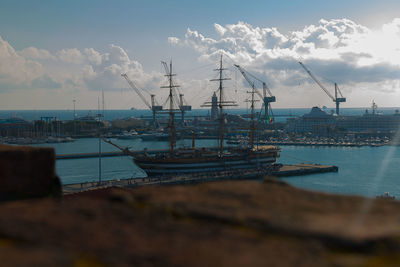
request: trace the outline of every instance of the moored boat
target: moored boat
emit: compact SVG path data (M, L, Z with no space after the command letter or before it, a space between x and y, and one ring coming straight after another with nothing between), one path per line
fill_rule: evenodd
M122 134L118 135L117 138L117 139L121 139L125 140L134 139L140 138L140 135L134 130L130 130L132 131L127 132L129 131L123 131Z
M266 168L274 164L279 156L280 149L274 146L263 146L253 150L245 149L231 149L227 151L221 156L218 152L207 149L178 149L173 155L169 155L166 153L160 153L152 155L145 154L141 155L136 155L134 158L134 162L150 176L165 175L188 173L212 172L233 169L251 169Z

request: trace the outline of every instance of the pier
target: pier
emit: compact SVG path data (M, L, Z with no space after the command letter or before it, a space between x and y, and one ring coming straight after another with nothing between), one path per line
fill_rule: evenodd
M71 159L78 159L91 158L95 158L99 157L99 153L75 153L71 154L60 154L56 155L56 160ZM123 156L127 156L126 154L120 151L116 151L118 152L103 152L101 153L101 157L112 157Z
M92 152L90 153L80 153L62 154L55 155L57 160L72 159L94 158L99 158L99 153L97 152ZM101 153L101 157L112 157L129 156L128 154L122 151L115 151L111 152L103 152ZM169 150L162 149L164 150L157 149L159 150L140 150L134 151L130 150L130 153L136 154L145 153L153 154L156 153L160 153L168 151Z
M171 185L178 184L193 184L216 181L227 180L257 180L269 177L281 177L307 175L317 173L334 172L338 172L338 167L334 166L313 164L297 164L295 165L277 165L276 168L269 169L247 170L242 170L226 171L215 173L200 173L193 175L177 175L173 176L147 177L120 179L104 181L99 184L98 182L89 182L74 184L63 185L63 190L64 194L78 193L78 192L94 190L111 187L126 187L149 186Z
M98 158L100 153L96 152L91 152L89 153L78 153L64 154L60 154L56 155L56 160L74 159L93 158ZM147 153L149 154L164 153L170 150L167 149L157 149L153 150L130 150L129 153L132 154L140 154ZM101 157L115 157L126 156L130 156L129 154L122 151L114 151L112 152L103 152L101 153ZM218 149L215 147L210 147L207 149L216 151Z
M334 172L338 172L338 167L336 166L331 166L312 164L298 164L294 165L284 165L276 172L272 174L278 177L296 176L312 174L317 173Z

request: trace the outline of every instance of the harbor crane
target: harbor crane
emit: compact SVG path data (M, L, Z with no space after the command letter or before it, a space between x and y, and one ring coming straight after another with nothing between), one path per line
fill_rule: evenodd
M125 78L125 79L133 90L134 90L144 103L152 112L153 114L153 123L155 127L157 125L156 116L156 112L161 111L163 106L157 105L155 98L155 95L153 94L149 95L151 96L151 104L149 103L137 87L129 78L126 73L120 75Z
M265 112L265 118L267 118L270 106L270 103L276 102L276 97L272 95L272 94L265 82L259 79L253 75L244 70L240 65L234 64L234 65L241 73L250 86L251 86L256 93L263 100L263 104ZM263 94L261 94L257 88L256 89L254 82L250 79L249 75L250 76L254 79L262 83L263 87Z
M192 107L191 106L186 104L185 106L185 103L184 94L179 94L179 108L181 111L182 119L182 123L184 123L184 116L186 111L191 111Z
M336 114L339 115L339 104L343 102L346 102L346 98L344 97L343 96L337 84L338 83L334 83L335 89L335 96L332 96L329 92L322 84L311 72L303 63L299 61L299 63L309 75L319 86L336 104ZM338 92L340 96L339 98L338 96Z

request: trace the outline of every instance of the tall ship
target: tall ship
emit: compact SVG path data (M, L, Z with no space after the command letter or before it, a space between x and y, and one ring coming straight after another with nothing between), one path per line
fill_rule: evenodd
M205 148L195 148L193 139L192 148L176 148L175 136L176 136L174 115L181 110L175 108L174 100L175 88L179 86L173 82L172 61L168 67L167 63L163 62L168 80L168 85L161 88L169 88L169 97L168 95L169 108L165 111L169 113L169 150L156 153L143 152L134 154L125 148L125 152L132 155L134 163L146 172L149 177L155 176L202 173L235 170L268 169L274 164L279 156L280 149L275 146L254 146L255 129L254 112L254 87L251 93L251 117L249 133L249 141L246 147L234 147L224 148L224 107L234 105L234 101L224 101L224 92L223 81L228 79L223 76L222 54L221 56L219 66L215 71L219 71L219 78L210 81L215 81L219 83L217 93L219 96L218 103L218 120L219 144L217 149Z

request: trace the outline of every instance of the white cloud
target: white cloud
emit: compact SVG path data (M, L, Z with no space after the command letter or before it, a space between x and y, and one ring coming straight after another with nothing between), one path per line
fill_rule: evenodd
M227 29L220 25L216 23L215 22L214 27L215 29L220 36L223 36L227 30Z
M175 45L179 43L180 41L180 39L176 37L168 37L168 43Z
M46 74L45 74L40 77L35 79L31 82L30 87L34 89L58 89L63 85L57 82L52 78Z
M300 60L306 63L319 78L325 82L325 77L340 83L346 88L357 90L357 84L366 83L382 85L374 89L378 91L383 90L387 92L399 91L400 71L400 19L395 19L391 22L383 25L381 29L373 30L348 19L341 19L325 20L321 19L316 25L309 25L300 30L284 34L275 28L267 28L255 27L247 23L240 22L223 26L214 23L215 30L220 37L214 39L188 28L184 38L175 44L190 47L199 52L199 60L216 61L221 52L239 64L260 75L276 88L297 86L301 84L309 84L313 83L297 62Z
M378 29L370 29L346 18L333 20L321 20L314 25L309 25L300 30L284 33L273 27L257 27L244 22L225 25L213 24L218 37L212 38L195 30L188 29L182 38L170 36L167 41L172 45L190 47L198 53L200 61L216 62L221 52L259 77L267 82L279 98L280 105L289 105L294 97L298 100L313 96L313 92L320 92L296 61L301 60L330 88L326 78L339 83L345 94L359 97L366 94L379 93L393 94L400 91L400 19L395 19ZM101 52L93 48L80 49L74 48L65 48L53 54L46 50L33 47L29 47L17 52L11 45L0 37L0 92L13 89L33 90L39 88L46 90L51 89L64 90L63 95L72 92L83 92L94 95L98 90L104 89L113 94L115 99L122 89L130 88L120 73L126 73L137 86L157 95L166 95L166 90L158 88L166 83L162 72L145 72L142 65L121 47L113 44ZM198 106L210 96L218 86L203 79L185 79L177 81L190 104ZM243 87L243 80L239 74L237 79L231 72L232 82L240 82L235 87ZM135 107L145 107L134 94L130 96ZM237 101L246 98L244 89L235 95ZM333 103L322 94L322 98L329 104ZM348 102L353 103L349 97Z
M99 52L92 48L86 48L84 51L85 55L86 55L89 62L95 65L100 65L102 63L103 57Z
M71 48L73 49L63 49L57 53L58 58L62 61L68 63L79 64L83 63L85 58L83 54L77 49L75 48Z
M15 85L20 85L31 81L39 77L44 73L42 65L38 62L26 59L17 53L11 45L0 37L0 84Z
M216 32L220 34L221 39L215 39L209 38L195 31L188 29L185 35L185 39L178 42L194 48L203 55L212 56L222 51L237 59L246 60L241 64L250 64L260 58L266 60L284 57L299 58L340 59L340 55L347 52L370 53L372 50L362 46L368 43L368 37L372 34L370 30L347 19L339 19L330 21L320 20L319 25L311 25L306 27L300 31L295 31L285 35L281 33L275 28L267 28L253 27L252 25L242 22L235 24L229 24L224 27L218 24L214 25Z
M103 54L93 48L88 48L81 50L74 48L60 50L54 56L46 50L33 47L26 48L17 53L11 45L0 37L0 93L10 92L12 90L51 90L55 89L60 90L64 90L63 94L74 91L84 92L104 90L111 92L118 92L122 89L126 89L131 90L126 82L121 76L122 73L127 73L129 77L133 80L138 87L151 91L159 90L161 79L164 79L163 74L155 72L149 73L144 72L141 64L137 61L131 59L122 47L115 45L110 45L108 49ZM129 92L129 96L133 99L131 105L138 107L144 107L140 100Z
M108 53L101 55L102 61L100 65L91 65L89 70L87 66L83 79L86 83L89 89L100 90L98 89L115 90L123 88L129 88L129 86L121 76L122 73L126 73L137 86L149 90L158 89L160 80L162 76L160 73L145 73L141 64L137 61L131 60L126 52L122 47L110 44Z
M45 60L46 59L54 59L55 57L48 51L44 49L38 49L34 47L28 47L19 52L19 54L23 57L31 59Z

